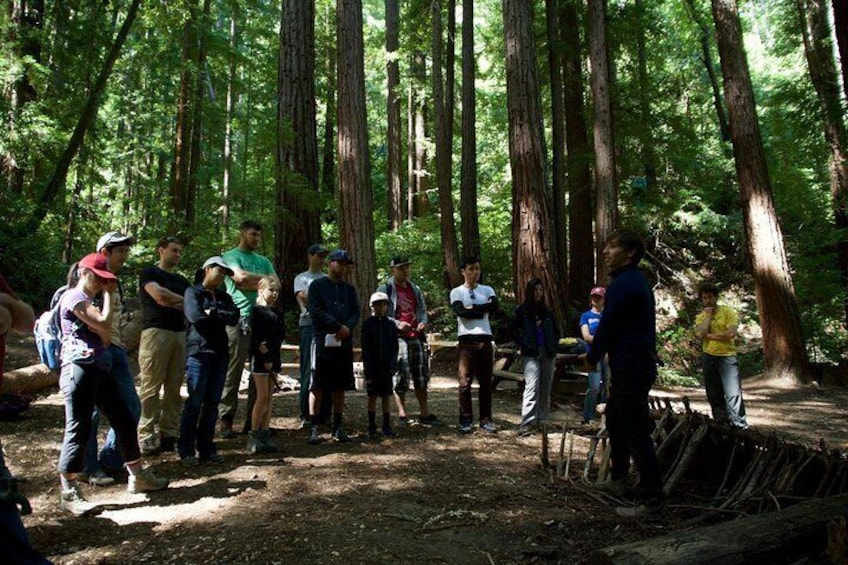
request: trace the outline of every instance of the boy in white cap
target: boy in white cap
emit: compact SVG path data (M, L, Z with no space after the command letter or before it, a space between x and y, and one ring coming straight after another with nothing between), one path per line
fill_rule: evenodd
M397 370L398 342L398 333L393 321L387 317L390 300L387 294L382 292L376 292L369 297L372 314L362 325L362 350L364 369L368 398L368 435L372 438L377 437L376 420L376 401L379 396L382 400L382 432L384 436L391 437L395 435L390 423L390 402L393 386L393 376Z

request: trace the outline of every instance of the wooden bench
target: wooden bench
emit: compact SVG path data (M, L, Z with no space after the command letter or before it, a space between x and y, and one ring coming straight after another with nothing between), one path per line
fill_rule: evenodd
M586 391L588 371L584 371L585 367L578 366L579 355L573 354L556 354L553 389L557 392L569 394L577 394ZM524 382L523 372L514 370L521 368L519 351L510 345L502 345L495 348L495 358L493 372L493 389L497 388L498 384L505 380L519 383L519 388L523 388Z

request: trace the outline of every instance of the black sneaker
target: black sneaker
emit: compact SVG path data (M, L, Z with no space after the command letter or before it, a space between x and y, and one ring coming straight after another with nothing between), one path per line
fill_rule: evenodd
M382 432L383 436L388 437L395 437L396 433L391 426L387 425L386 425L382 427Z
M307 442L311 445L316 445L320 443L320 438L318 428L317 426L312 426L310 429L310 434Z
M402 416L404 417L398 417L397 424L398 427L401 427L406 426L410 424L410 419L406 416Z
M436 415L431 412L427 417L423 417L419 419L419 423L430 425L435 425L440 423L440 421Z
M332 436L333 440L340 443L344 443L349 441L349 438L341 426L332 431Z
M368 427L368 431L367 433L369 438L374 438L378 437L377 429L376 426L370 426Z
M471 423L469 422L461 422L459 426L459 430L461 434L471 434L473 431L473 427Z

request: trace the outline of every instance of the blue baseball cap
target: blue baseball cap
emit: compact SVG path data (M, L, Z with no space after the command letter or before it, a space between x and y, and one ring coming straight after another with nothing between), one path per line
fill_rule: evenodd
M336 261L345 263L350 264L354 264L354 261L350 257L347 251L343 249L336 249L330 253L327 258L328 262Z

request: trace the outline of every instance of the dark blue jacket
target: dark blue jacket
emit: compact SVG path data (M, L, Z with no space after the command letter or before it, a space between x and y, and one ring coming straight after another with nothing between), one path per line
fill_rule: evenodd
M312 320L313 330L313 336L317 355L323 355L325 338L327 334L334 334L345 324L352 332L359 321L360 315L360 305L355 288L344 280L334 282L328 277L322 277L312 282L309 287L308 300L308 308ZM342 342L342 349L348 352L352 352L353 345L352 334Z
M612 387L613 392L644 394L649 390L657 376L656 333L655 302L653 293L645 276L635 265L629 264L610 273L612 280L606 291L604 312L594 337L591 349L587 356L590 364L594 365L608 353Z
M391 382L392 375L397 371L398 345L398 333L393 321L387 317L379 318L371 315L363 324L361 334L362 354L364 374L367 381L382 382Z
M221 290L209 291L199 284L185 290L183 307L185 316L188 323L186 338L187 355L195 355L199 353L209 353L228 358L228 338L226 327L238 324L240 314L229 294Z
M556 354L559 339L559 335L554 318L550 310L546 309L539 314L534 311L535 309L523 302L515 311L512 326L513 339L520 350L521 355L527 357L538 357L540 353L537 341L537 335L536 331L537 319L542 329L545 353L550 356Z

